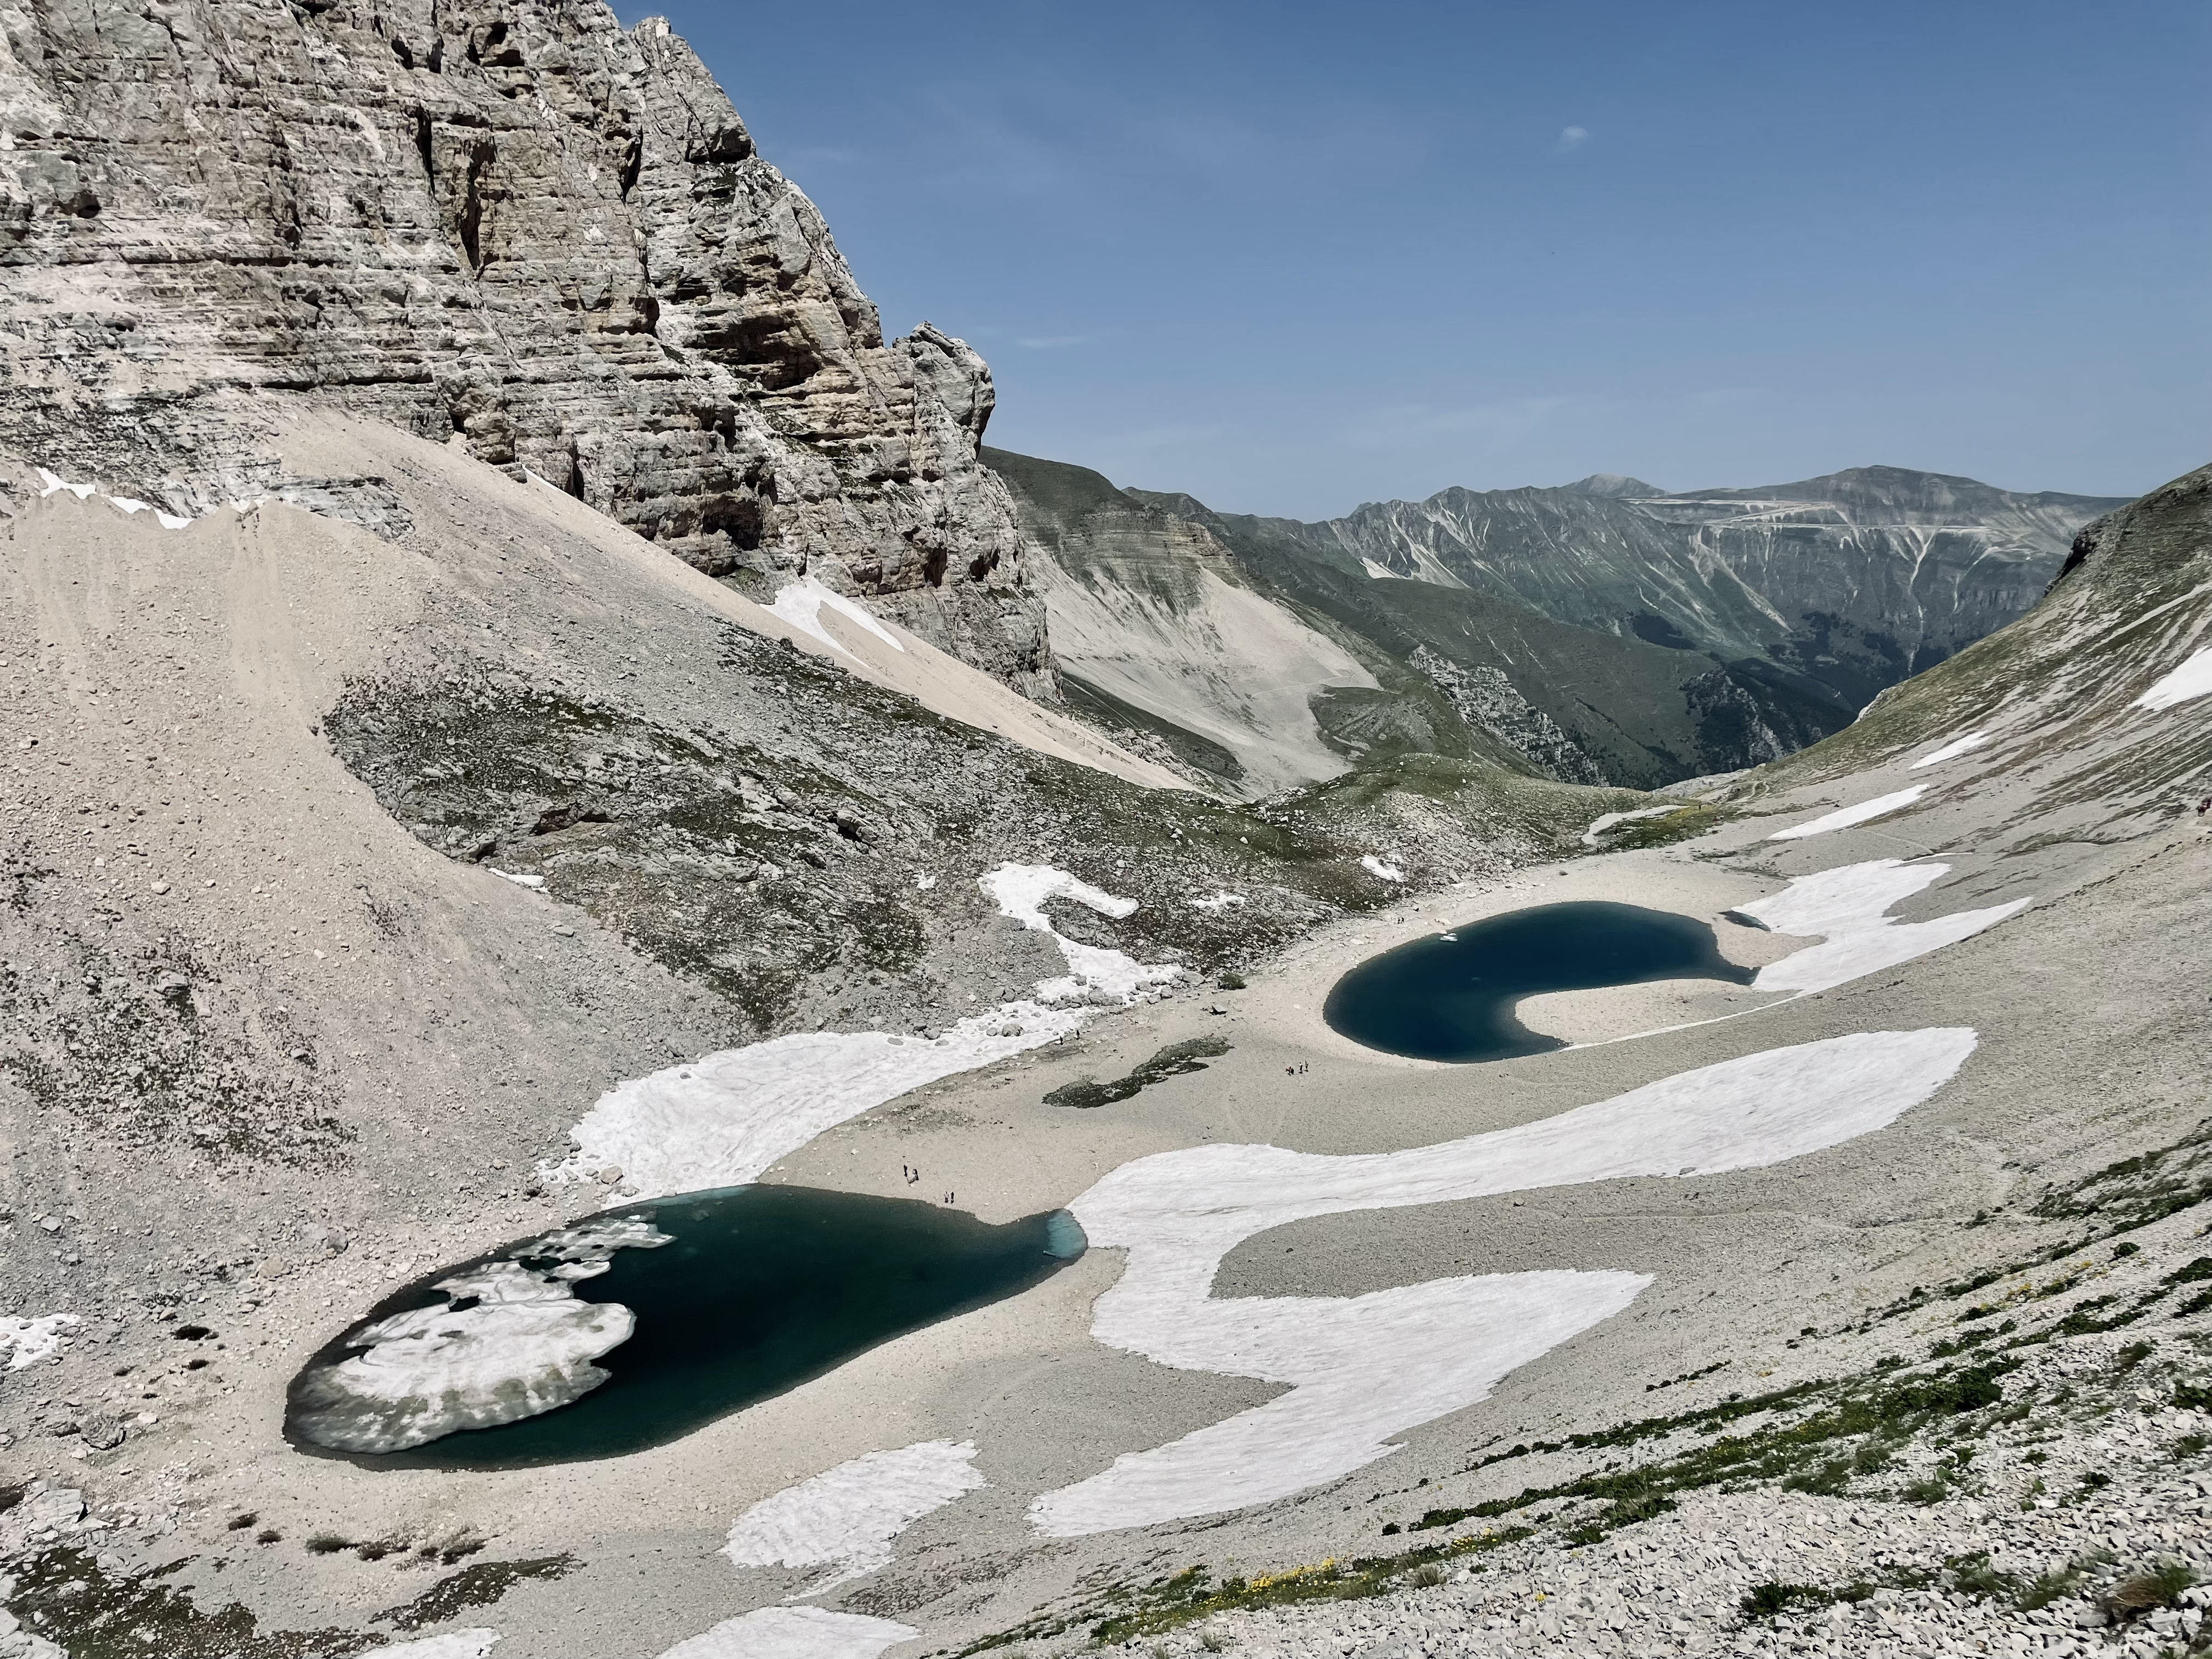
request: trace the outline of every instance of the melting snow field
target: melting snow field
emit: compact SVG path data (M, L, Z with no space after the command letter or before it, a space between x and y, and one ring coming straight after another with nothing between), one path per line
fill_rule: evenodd
M500 1633L489 1629L480 1628L455 1632L374 1650L366 1659L483 1659L501 1638Z
M2212 694L2212 646L2197 650L2180 665L2165 675L2130 706L2160 711Z
M1912 762L1910 769L1919 769L1945 763L1986 744L1990 739L1987 734L1978 730L1961 735L1946 743L1933 751Z
M1753 981L1753 990L1807 993L1825 990L1922 956L1982 933L2030 905L2032 896L1919 922L1903 922L1885 914L1888 908L1942 878L1952 866L1940 862L1911 864L1889 858L1844 866L1795 879L1778 894L1738 907L1738 913L1753 918L1778 933L1820 939L1823 942L1761 968Z
M920 1634L915 1628L890 1620L806 1607L764 1608L718 1624L708 1631L665 1650L658 1659L875 1659L888 1648Z
M589 1221L549 1233L495 1260L436 1281L450 1301L401 1312L365 1326L346 1340L360 1353L307 1373L298 1389L292 1421L300 1433L317 1444L348 1451L383 1453L419 1445L459 1430L487 1427L535 1415L580 1398L608 1378L592 1361L629 1339L635 1316L622 1304L586 1302L574 1295L574 1282L605 1273L616 1249L659 1247L672 1240L644 1221L619 1218ZM517 1258L555 1262L550 1268L531 1267Z
M964 1018L936 1039L880 1033L800 1033L713 1054L619 1085L599 1099L571 1132L580 1151L541 1170L548 1179L585 1182L607 1168L621 1170L627 1189L647 1198L745 1184L828 1129L940 1078L985 1066L1069 1034L1082 1024L1082 1011L1024 1002Z
M1401 868L1373 854L1362 855L1360 861L1364 868L1379 878L1394 883L1401 883L1406 879Z
M104 499L127 514L151 511L162 527L173 530L187 527L192 521L189 517L180 516L154 507L149 503L131 498L118 497L100 492ZM95 484L67 481L44 466L36 469L41 480L40 495L42 499L65 490L82 501L98 490Z
M81 1322L78 1316L65 1312L31 1317L0 1316L0 1361L9 1370L20 1370L58 1354L65 1340L65 1328Z
M842 1569L803 1592L811 1595L887 1566L893 1559L892 1540L915 1522L988 1484L974 1467L975 1443L940 1439L864 1455L752 1504L731 1528L723 1553L736 1565L801 1567L833 1565Z
M1141 964L1122 953L1066 939L1054 930L1041 907L1051 897L1068 898L1118 919L1137 906L1050 866L1007 865L978 879L1004 914L1053 938L1072 972L1036 984L1036 996L963 1019L935 1039L875 1032L795 1034L713 1054L620 1085L603 1096L570 1133L580 1149L568 1158L539 1167L546 1179L574 1182L596 1179L605 1168L621 1170L627 1187L647 1198L744 1184L823 1132L925 1085L1055 1041L1079 1028L1087 1012L1076 999L1123 1006L1181 974L1175 966Z
M833 637L822 621L820 612L826 608L848 619L902 653L905 647L878 618L857 601L830 591L814 578L810 577L781 588L768 609L785 623L838 653L852 659L854 653Z
M1095 1246L1127 1249L1124 1276L1095 1306L1093 1334L1102 1342L1174 1366L1291 1383L1289 1394L1163 1447L1120 1456L1102 1474L1035 1500L1029 1514L1041 1534L1068 1537L1246 1507L1331 1480L1395 1450L1388 1437L1483 1399L1504 1374L1626 1307L1650 1279L1629 1272L1546 1272L1447 1279L1354 1297L1211 1297L1220 1261L1244 1239L1296 1219L1348 1211L1429 1204L1631 1176L1684 1177L1778 1164L1881 1128L1937 1091L1975 1048L1973 1031L1951 1028L1855 1035L1754 1054L1697 1070L1522 1127L1394 1153L1323 1157L1264 1146L1209 1146L1155 1155L1120 1166L1070 1206Z
M1897 811L1917 802L1926 792L1928 786L1917 785L1853 805L1838 810L1806 823L1768 835L1770 842L1800 839L1861 823Z
M1070 900L1113 919L1123 919L1136 910L1137 902L1112 895L1052 866L1006 864L978 879L1003 914L1020 921L1025 928L1050 934L1070 968L1072 976L1038 983L1037 996L1052 1002L1090 991L1124 1005L1146 988L1174 980L1181 971L1175 967L1140 964L1123 953L1071 940L1058 934L1041 908L1054 896Z

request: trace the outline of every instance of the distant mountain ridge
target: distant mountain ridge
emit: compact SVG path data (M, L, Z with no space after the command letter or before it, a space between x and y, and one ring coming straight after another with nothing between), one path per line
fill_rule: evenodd
M1658 495L1667 493L1659 487L1627 475L1611 473L1595 473L1560 488L1577 493L1594 496L1615 498Z
M1374 502L1323 523L1214 512L1189 494L1118 488L1091 470L985 447L981 456L1012 487L1068 694L1096 718L1155 737L1199 771L1243 793L1261 793L1397 750L1520 763L1564 781L1644 787L1771 762L1844 726L1879 691L2000 628L2034 604L2063 563L2075 532L2109 505L2097 498L2005 491L1972 480L1892 467L1865 467L1776 486L1665 494L1626 475L1596 474L1564 487L1444 490L1419 502Z
M1939 661L2025 612L2050 585L2081 526L2124 503L2117 499L2006 490L1971 479L1891 466L1866 466L1779 485L1643 495L1636 480L1603 473L1564 486L1479 491L1453 487L1419 501L1373 502L1324 522L1206 515L1337 569L1476 590L1525 605L1557 621L1757 666L1848 715L1886 686Z

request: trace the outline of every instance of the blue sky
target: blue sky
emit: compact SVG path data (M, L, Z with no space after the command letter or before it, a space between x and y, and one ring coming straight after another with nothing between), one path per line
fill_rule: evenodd
M2132 495L2212 457L2212 9L2179 3L1005 3L1003 0L780 6L678 0L665 11L725 84L765 154L814 198L893 334L927 319L973 343L992 363L1000 394L990 442L1097 467L1118 483L1188 490L1220 508L1316 518L1368 501L1627 471L1671 489L1777 482L1871 462L1967 474L2009 487Z

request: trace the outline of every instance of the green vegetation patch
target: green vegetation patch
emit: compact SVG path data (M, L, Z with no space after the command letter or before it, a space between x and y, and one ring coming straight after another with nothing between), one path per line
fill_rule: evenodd
M676 719L526 684L489 664L452 662L434 679L352 681L322 726L338 756L397 819L447 856L542 882L546 897L581 909L638 950L739 1009L762 1036L809 1016L842 1024L846 991L904 980L915 994L883 1000L973 1012L941 985L925 996L921 983L968 969L953 941L986 921L971 878L1003 861L1054 864L1139 904L1118 921L1062 904L1054 916L1067 937L1212 972L1250 963L1329 921L1395 902L1407 890L1363 868L1363 854L1388 854L1418 883L1496 870L1512 860L1571 852L1589 818L1641 797L1557 784L1484 760L1400 753L1329 783L1258 805L1233 804L1194 791L1147 790L959 724L824 660L732 628L723 635L717 674ZM1189 901L1225 889L1245 902L1208 911Z
M1462 1508L1431 1509L1410 1529L1422 1530L1506 1516L1541 1504L1577 1500L1594 1505L1566 1534L1571 1542L1588 1543L1674 1506L1674 1493L1711 1487L1738 1488L1761 1482L1778 1482L1786 1488L1828 1494L1841 1492L1852 1480L1885 1467L1892 1449L1923 1430L2001 1405L2002 1365L1911 1375L1881 1370L1845 1383L1814 1382L1668 1418L1646 1419L1559 1442L1516 1447L1471 1467L1476 1468L1534 1452L1627 1446L1687 1431L1714 1438L1649 1466L1601 1471ZM1720 1431L1742 1418L1787 1412L1826 1399L1810 1414L1736 1435ZM1837 1442L1857 1440L1856 1449L1838 1453Z
M2035 1215L2055 1219L2091 1218L2101 1224L2100 1237L2140 1229L2212 1199L2212 1120L2208 1120L2175 1144L2115 1162L2074 1182L2046 1187L2031 1207Z
M384 1637L331 1630L266 1631L246 1608L235 1603L204 1611L183 1590L163 1581L190 1560L137 1574L110 1575L82 1549L47 1550L18 1568L8 1606L27 1630L59 1646L73 1659L343 1659L387 1643Z
M457 1618L466 1610L497 1601L516 1585L531 1579L556 1580L577 1570L581 1564L575 1556L564 1553L544 1558L478 1562L441 1579L408 1602L380 1613L376 1617L402 1631L413 1631Z
M1613 851L1662 847L1696 838L1741 816L1741 809L1725 805L1695 803L1656 817L1633 820L1620 824L1603 837L1603 850Z
M1047 1639L1088 1622L1092 1643L1102 1645L1159 1633L1219 1613L1325 1601L1359 1599L1442 1582L1441 1564L1496 1548L1530 1535L1527 1528L1509 1527L1409 1550L1398 1554L1329 1560L1252 1577L1233 1577L1217 1581L1203 1563L1141 1586L1110 1588L1075 1612L1056 1617L1040 1617L1012 1630L991 1635L960 1650L959 1659L1018 1642Z

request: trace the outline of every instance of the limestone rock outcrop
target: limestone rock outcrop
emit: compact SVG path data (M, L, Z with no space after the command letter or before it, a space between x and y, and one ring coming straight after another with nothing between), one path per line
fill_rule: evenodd
M0 441L111 489L190 513L283 485L264 440L292 395L330 400L551 481L708 573L761 591L801 572L869 596L900 621L1029 692L1053 688L1041 608L1024 589L1012 503L975 452L994 400L988 368L965 343L928 325L889 343L812 203L766 161L703 64L658 18L629 30L592 0L0 0ZM374 480L316 480L331 505L378 489Z

